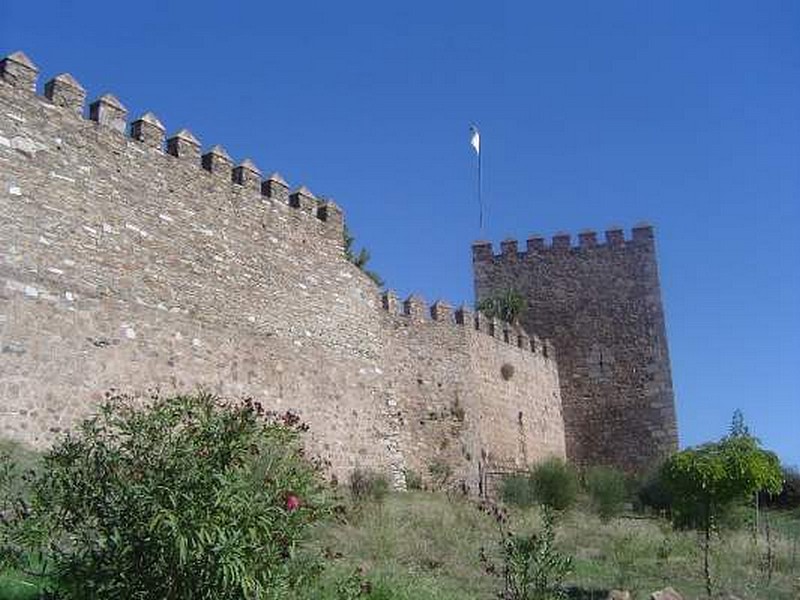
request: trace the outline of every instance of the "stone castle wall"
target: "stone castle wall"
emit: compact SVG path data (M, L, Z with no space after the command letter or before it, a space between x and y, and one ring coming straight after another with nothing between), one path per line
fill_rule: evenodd
M541 236L528 239L526 251L519 252L516 240L502 241L500 254L494 255L491 244L482 241L472 245L476 295L479 300L511 288L521 291L529 303L522 322L528 329L553 340L558 354L558 366L565 423L567 455L578 464L609 464L632 470L644 468L677 449L677 433L670 365L652 227L642 226L633 229L632 239L625 239L621 229L607 231L605 243L599 243L594 232L580 233L578 247L572 245L569 234L556 235L549 246Z
M107 94L89 105L89 119L83 117L85 93L73 77L60 74L45 85L43 97L34 93L38 69L20 52L0 63L0 435L42 446L92 411L106 390L184 392L201 386L226 396L251 396L269 408L296 411L310 426L310 450L330 461L332 471L341 478L357 467L385 470L400 487L406 467L425 472L433 460L447 461L455 475L474 483L479 461L513 463L548 454L564 455L559 388L553 359L519 346L521 331L506 339L499 326L492 337L472 315L465 320L411 300L403 314L392 313L372 282L343 256L343 216L337 205L302 188L293 192L277 174L264 180L250 160L236 165L218 145L201 155L200 144L186 129L165 140L165 128L150 112L127 126L127 113L119 100ZM456 401L457 423L418 424ZM516 375L506 382L500 373L498 364L514 363ZM511 434L523 442L508 446Z

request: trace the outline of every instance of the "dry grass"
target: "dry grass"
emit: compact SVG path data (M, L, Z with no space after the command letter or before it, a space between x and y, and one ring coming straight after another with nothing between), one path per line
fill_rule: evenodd
M345 556L338 560L337 573L360 565L372 577L387 586L387 594L378 597L396 599L414 598L435 600L495 598L497 583L485 574L478 558L481 547L495 549L498 537L495 523L464 499L448 500L444 495L421 492L390 495L382 505L371 506L350 520L321 528L317 533L317 543ZM568 582L575 598L605 599L609 588L629 588L636 598L648 598L652 591L671 585L687 598L705 598L701 567L702 561L697 534L689 531L675 531L663 520L626 516L603 523L599 518L581 509L562 515L558 528L559 548L575 557L575 570ZM714 541L714 572L719 597L726 598L731 594L743 600L798 600L800 596L800 519L775 515L771 517L774 560L773 575L768 583L765 559L767 550L763 535L756 546L749 529L725 532ZM516 531L526 531L541 526L537 509L511 510L512 522Z

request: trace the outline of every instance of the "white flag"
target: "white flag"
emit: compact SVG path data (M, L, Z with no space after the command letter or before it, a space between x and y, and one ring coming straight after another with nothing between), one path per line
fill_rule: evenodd
M472 146L476 150L476 154L480 155L480 134L476 126L471 126L470 128L472 132L471 140L470 142Z

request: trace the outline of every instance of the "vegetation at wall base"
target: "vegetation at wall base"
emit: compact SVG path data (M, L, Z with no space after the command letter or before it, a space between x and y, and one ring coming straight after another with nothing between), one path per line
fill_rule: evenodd
M32 571L31 557L40 558L59 598L94 600L129 597L190 599L219 598L282 598L320 571L319 562L297 551L310 525L328 513L329 507L317 466L304 459L299 437L303 427L294 415L265 413L256 402L224 403L209 394L164 398L153 396L143 404L124 396L110 396L96 417L86 420L77 433L66 437L44 456L42 470L30 483L30 501L17 504L5 519L3 545L6 557L20 572Z
M496 522L467 499L428 492L390 493L381 503L363 503L356 518L349 518L351 507L345 504L345 516L314 523L305 549L313 555L324 556L325 568L316 580L296 592L296 600L484 600L497 597L498 579L486 575L479 557L482 546L495 564L501 563ZM610 589L631 589L635 600L648 600L652 591L671 585L687 599L703 596L702 554L694 531L676 530L664 519L638 514L625 514L603 523L596 515L579 507L558 517L555 540L557 551L574 557L572 573L563 581L571 599L605 600ZM771 511L776 570L769 584L762 569L766 552L763 531L757 549L753 544L752 533L748 528L726 531L712 548L718 591L746 600L796 600L793 584L800 575L800 516L786 511ZM508 509L515 533L526 534L541 531L541 508ZM0 576L0 598L11 600L39 600L36 591L17 596L9 595L8 581L19 576L5 573ZM351 596L340 595L336 589L349 589ZM33 589L16 587L13 594ZM369 583L362 592L360 583Z
M589 496L593 510L597 513L601 520L607 521L621 513L625 504L627 493L625 475L619 470L603 466L589 468L585 473L585 486Z
M689 465L685 473L710 472L716 477L705 483L722 486L729 469L745 479L736 484L730 512L718 511L706 545L702 520L688 521L701 531L678 527L655 511L617 512L620 474L587 469L581 491L574 468L550 460L502 483L506 504L483 502L453 493L422 491L391 493L385 474L360 469L339 491L324 488L317 466L306 461L297 443L303 427L293 415L266 414L254 403L223 403L210 396L151 399L144 408L126 398L112 398L103 412L40 459L13 447L0 462L0 557L0 600L23 600L132 597L215 598L235 600L293 598L300 600L476 600L605 599L611 589L630 589L634 600L648 599L653 591L672 585L688 600L708 593L708 572L713 573L713 592L721 598L796 600L800 587L800 513L766 507L755 517L753 486L775 491L776 456L764 452L750 433L732 432L718 442L693 449L693 462L676 454L660 471L668 484L670 464ZM240 585L225 588L226 569L217 567L225 557L224 540L235 540L238 547L255 515L267 519L258 532L258 557L247 559L252 546L242 550L243 574L257 576L267 560L272 571L259 596ZM556 511L538 501L543 489L553 505L564 480L576 492L566 509ZM595 496L608 486L615 510L604 514ZM168 597L159 586L173 578L186 584ZM201 501L211 495L222 502L221 516ZM691 512L673 500L674 523ZM77 578L88 574L95 588L78 589ZM142 543L135 555L121 551L132 539ZM68 537L88 550L80 552L72 545L58 547ZM183 567L179 557L185 545L190 560ZM643 478L641 486L651 486L656 475ZM641 495L638 489L628 488L628 497ZM10 454L27 464L19 469ZM153 588L141 588L151 578ZM228 567L229 578L239 575Z
M520 473L506 477L501 484L500 495L505 502L521 507L528 507L536 505L545 505L557 511L567 510L575 504L579 489L579 481L577 471L562 459L552 457L532 466L527 473Z
M390 489L388 478L383 474L367 469L357 468L351 473L349 482L351 495L356 504L368 502L381 503L388 494Z

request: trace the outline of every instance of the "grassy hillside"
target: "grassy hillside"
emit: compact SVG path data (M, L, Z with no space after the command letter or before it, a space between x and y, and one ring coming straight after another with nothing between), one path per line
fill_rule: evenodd
M403 494L391 494L382 502L350 507L334 521L316 527L310 544L328 557L322 579L304 594L304 600L338 600L337 589L345 578L359 569L362 581L369 581L367 600L486 600L497 597L498 581L487 574L479 558L482 547L496 561L498 532L495 522L464 498L449 499L443 494L416 491ZM671 584L687 598L704 598L700 553L695 532L674 532L664 520L626 516L604 523L585 510L573 510L560 518L557 537L560 549L575 557L575 570L568 580L573 598L605 599L609 588L632 589L635 598L649 598L650 592ZM762 534L756 545L748 528L725 532L715 544L714 561L721 598L733 593L743 600L756 599L797 600L800 595L800 518L774 512L769 516L774 549L774 566L770 584L766 580L766 543ZM35 580L16 574L0 575L0 600L25 600L37 598ZM537 509L510 511L512 527L517 533L540 527L540 516Z
M486 575L479 559L481 547L496 557L498 534L495 522L464 499L449 500L444 495L424 492L391 495L381 504L372 504L334 524L321 527L315 532L315 542L328 550L328 555L342 554L327 577L327 591L317 591L308 598L336 598L331 592L333 579L360 566L374 584L373 598L442 600L494 598L498 588L497 581ZM704 598L700 550L695 532L676 532L663 520L625 516L606 523L584 510L575 510L563 516L558 527L559 548L575 557L575 569L568 581L573 597L606 599L607 591L615 587L633 590L635 598L648 598L651 592L671 584L687 598ZM773 513L770 517L774 550L774 566L770 584L766 580L766 544L762 535L756 545L748 528L726 532L715 542L714 562L720 592L747 599L795 600L800 597L800 519ZM537 509L511 511L513 529L520 532L541 526Z

